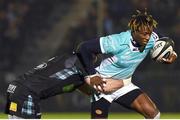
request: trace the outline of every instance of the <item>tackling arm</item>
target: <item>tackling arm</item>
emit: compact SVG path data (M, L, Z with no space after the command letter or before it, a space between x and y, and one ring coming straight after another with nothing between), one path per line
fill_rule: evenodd
M102 54L100 47L100 44L99 39L93 39L95 40L91 40L83 42L80 46L77 52L78 57L80 60L85 70L88 74L89 75L85 77L86 82L97 90L103 92L103 84L106 82L102 80L102 79L98 73L97 74L93 64L93 55L100 54ZM98 87L99 86L101 87Z

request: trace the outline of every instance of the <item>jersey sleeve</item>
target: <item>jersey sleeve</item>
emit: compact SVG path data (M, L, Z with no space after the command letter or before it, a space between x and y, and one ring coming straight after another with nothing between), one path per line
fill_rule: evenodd
M110 35L105 37L101 37L100 40L100 44L101 52L107 54L108 53L112 53L113 54L119 52L120 52L121 48L120 48L122 40L121 39L121 35L117 34L113 34L115 35Z

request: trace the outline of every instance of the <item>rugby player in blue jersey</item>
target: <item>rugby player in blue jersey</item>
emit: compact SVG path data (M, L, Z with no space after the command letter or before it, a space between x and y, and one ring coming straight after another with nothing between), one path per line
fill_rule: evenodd
M107 36L105 37L100 37L99 40L93 40L85 42L80 46L79 51L79 55L84 66L89 75L90 76L86 76L86 82L90 84L96 81L99 83L93 86L101 92L98 94L94 94L92 99L91 108L91 118L95 119L104 118L102 119L108 118L108 114L109 108L112 102L115 102L125 107L136 111L144 116L145 118L158 119L160 118L160 112L154 103L145 92L144 92L137 86L132 83L131 79L134 72L138 66L144 59L152 48L153 48L155 41L159 39L159 37L153 30L157 27L157 22L153 18L153 17L146 12L137 11L137 15L133 15L128 25L130 29L124 32ZM109 54L112 56L103 60L98 67L94 68L93 61L93 54ZM167 59L160 61L166 63L172 63L178 57L174 51ZM104 80L108 78L110 80Z

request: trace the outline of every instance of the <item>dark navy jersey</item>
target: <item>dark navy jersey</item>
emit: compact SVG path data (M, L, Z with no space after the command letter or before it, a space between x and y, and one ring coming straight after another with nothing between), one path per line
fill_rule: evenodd
M17 82L22 85L25 86L42 98L46 98L50 96L53 96L61 92L66 92L61 90L65 87L69 85L70 85L74 87L78 87L79 85L83 84L83 80L84 76L83 76L81 64L76 56L77 55L71 55L70 57L67 55L62 55L64 56L59 56L53 57L46 62L44 62L34 68L18 78Z

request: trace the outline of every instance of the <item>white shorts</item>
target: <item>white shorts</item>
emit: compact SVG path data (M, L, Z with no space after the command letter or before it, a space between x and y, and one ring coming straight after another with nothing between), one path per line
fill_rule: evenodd
M124 95L130 92L131 91L135 90L136 89L140 89L140 88L132 83L127 84L129 85L124 86L116 91L110 94L105 94L101 93L97 95L94 95L94 99L93 102L94 100L97 101L102 98L103 98L110 102L110 103L115 100Z

